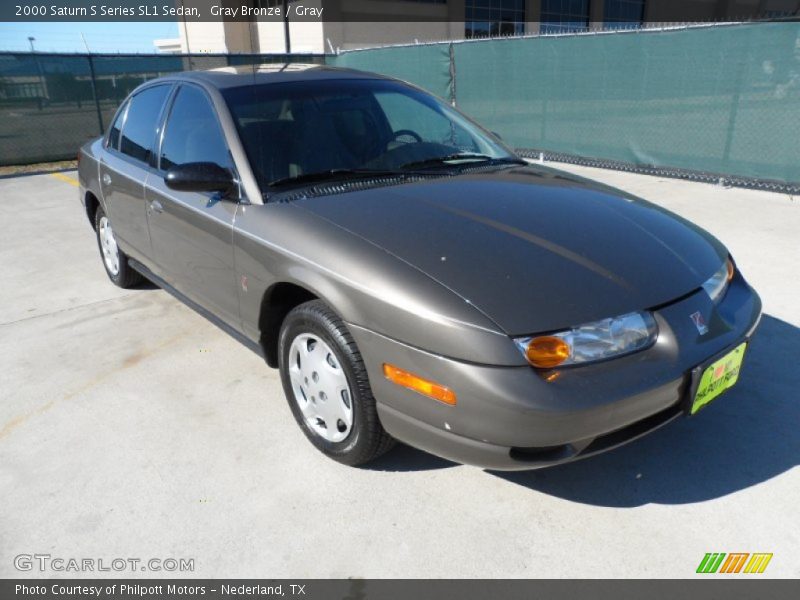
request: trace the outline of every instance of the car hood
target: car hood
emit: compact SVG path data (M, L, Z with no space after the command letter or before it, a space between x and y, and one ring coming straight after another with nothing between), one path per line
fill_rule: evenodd
M410 264L463 298L495 322L504 332L512 335L551 331L664 304L695 290L718 269L726 253L721 244L703 230L656 206L611 188L545 168L530 166L503 169L299 200L298 205L366 240Z

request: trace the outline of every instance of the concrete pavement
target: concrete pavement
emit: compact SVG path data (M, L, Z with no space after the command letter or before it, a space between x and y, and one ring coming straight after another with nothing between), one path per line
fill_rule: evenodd
M292 419L275 370L163 291L150 287L127 291L114 287L105 276L92 232L77 200L77 188L63 177L44 175L0 180L0 499L0 577L43 575L14 569L14 556L39 553L64 558L194 559L194 572L142 572L141 576L271 577L692 577L705 552L773 552L765 577L800 577L800 468L800 368L800 276L800 203L790 196L560 165L638 194L701 224L729 246L744 274L763 296L765 317L736 388L694 419L683 419L634 444L593 459L534 473L496 474L453 464L402 446L369 469L351 469L329 460L311 448ZM130 576L126 571L85 575ZM44 575L82 575L49 571Z

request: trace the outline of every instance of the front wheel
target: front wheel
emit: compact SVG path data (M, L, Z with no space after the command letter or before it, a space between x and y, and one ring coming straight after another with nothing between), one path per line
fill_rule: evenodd
M353 466L364 464L383 454L393 446L394 441L381 426L361 355L344 323L324 302L315 300L299 305L287 315L282 326L279 341L279 366L283 387L293 415L308 439L323 453L337 461Z

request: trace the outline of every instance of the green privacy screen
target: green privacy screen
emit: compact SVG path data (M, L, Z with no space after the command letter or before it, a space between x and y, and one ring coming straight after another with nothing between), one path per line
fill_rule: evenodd
M336 66L381 73L413 83L448 101L453 100L453 94L449 44L433 44L395 47L347 52L336 56L328 57L327 63Z
M384 73L410 81L450 100L515 147L653 167L686 169L749 178L800 182L800 23L763 23L759 24L650 31L476 41L436 45L387 48L347 53L327 59L329 63ZM448 65L451 47L454 63Z
M800 23L773 23L664 31L524 39L455 44L457 105L516 146L651 166L670 167L800 183Z
M135 87L150 79L176 71L207 69L234 65L285 62L288 57L281 55L108 55L25 53L0 53L0 165L26 164L75 158L81 144L99 135L108 125L119 104ZM323 62L324 56L291 55L287 60L305 62Z
M348 52L324 58L328 64L382 73L410 81L457 105L515 147L667 169L678 168L755 179L800 183L800 23L783 22L652 31L488 40L385 48ZM105 128L121 99L140 82L172 71L218 67L232 64L283 61L283 56L196 55L192 56L61 55L0 53L0 165L73 158L79 145ZM289 61L320 62L324 57L290 55Z

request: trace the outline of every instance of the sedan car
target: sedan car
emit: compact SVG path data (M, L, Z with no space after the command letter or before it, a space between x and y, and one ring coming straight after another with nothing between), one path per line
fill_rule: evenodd
M585 457L635 439L681 415L692 415L736 383L748 343L761 315L761 303L722 244L702 229L663 209L621 191L523 160L498 139L448 104L411 85L378 75L319 66L281 65L176 74L143 83L121 105L106 136L82 147L79 167L80 193L110 281L125 288L147 277L278 367L291 413L311 443L329 457L350 465L363 464L385 453L398 440L451 460L492 469L533 469Z

